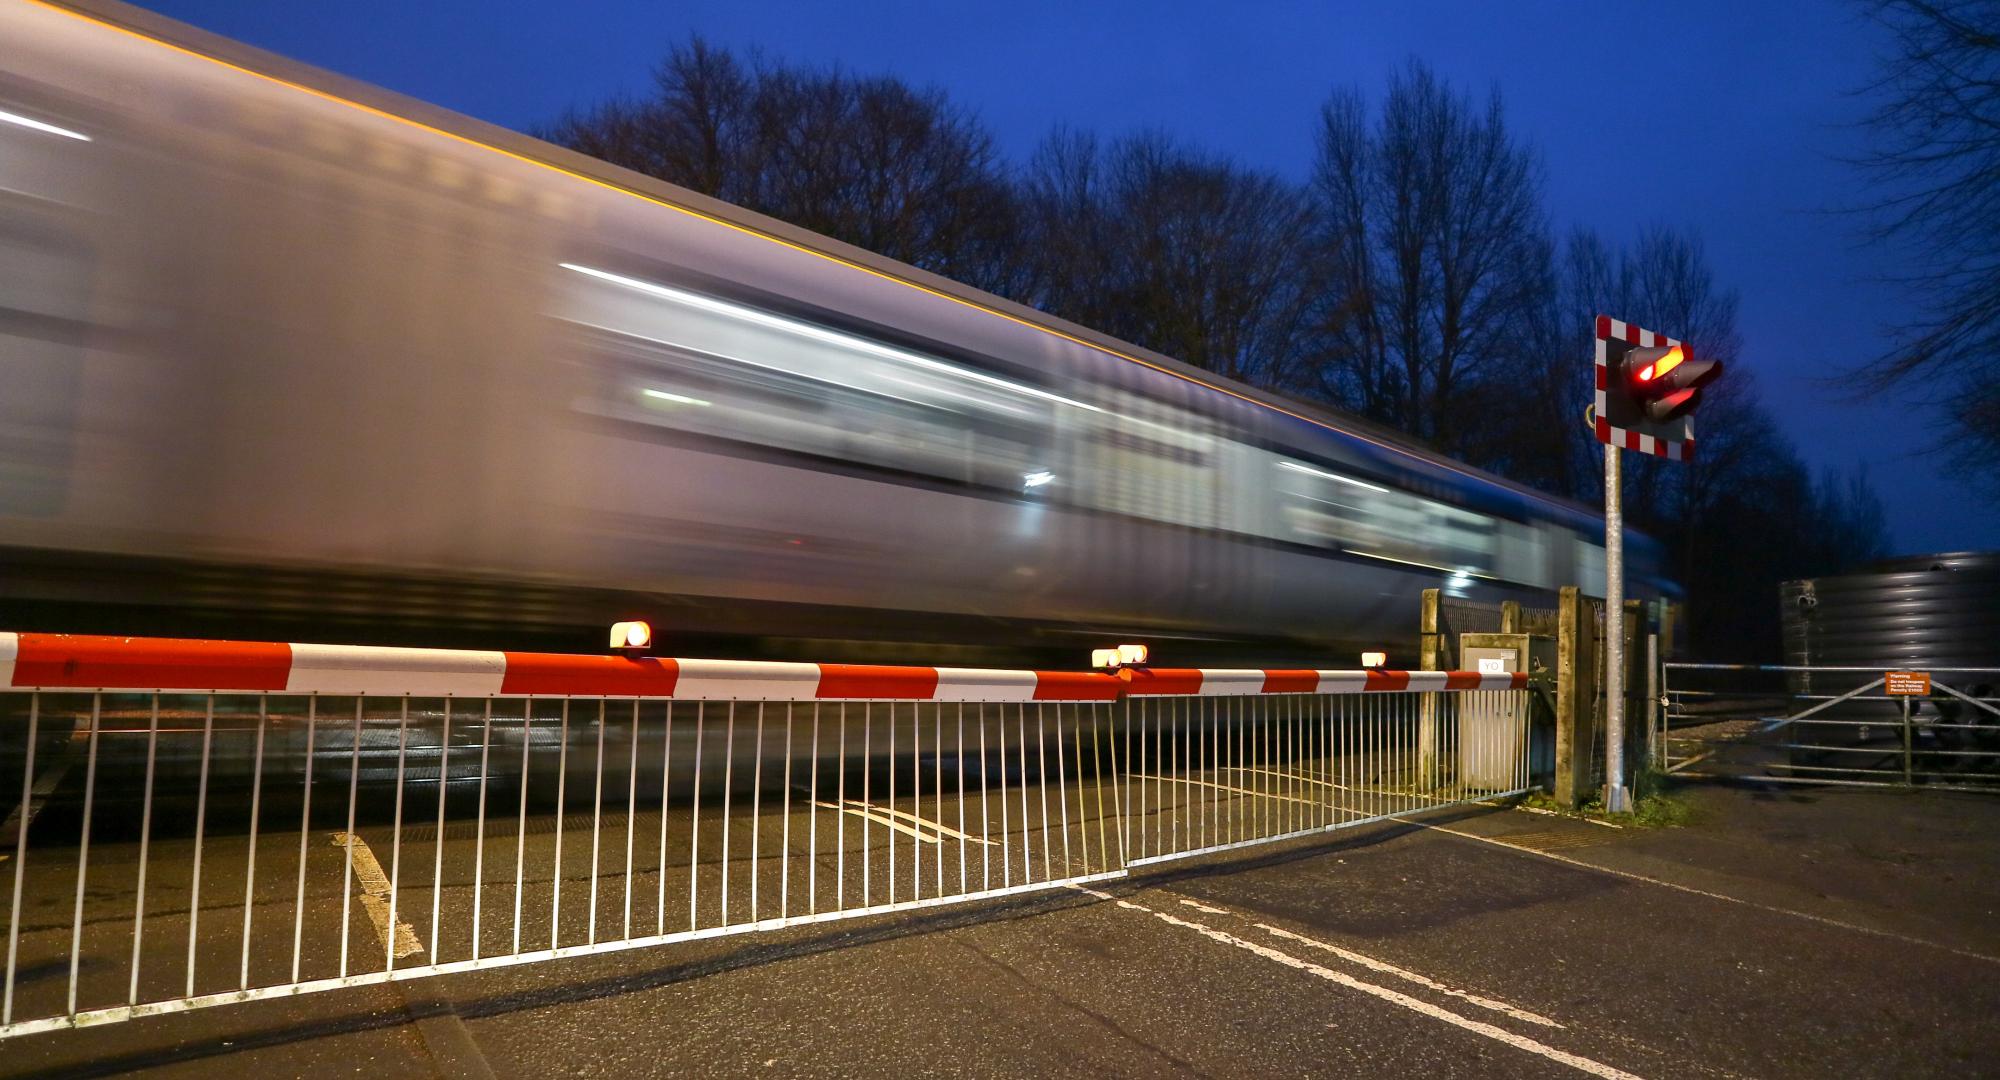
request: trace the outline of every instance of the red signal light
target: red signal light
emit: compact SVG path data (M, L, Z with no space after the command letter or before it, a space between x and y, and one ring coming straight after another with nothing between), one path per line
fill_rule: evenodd
M1676 345L1669 348L1664 355L1654 362L1646 364L1637 374L1637 379L1642 382L1650 382L1657 378L1662 377L1684 362L1686 356L1682 346Z

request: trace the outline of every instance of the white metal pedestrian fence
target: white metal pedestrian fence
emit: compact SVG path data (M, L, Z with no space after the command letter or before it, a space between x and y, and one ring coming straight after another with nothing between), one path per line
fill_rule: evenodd
M8 913L0 1038L222 1004L841 919L1104 880L1137 866L1299 836L1527 789L1530 729L1525 676L1380 671L1129 669L1118 674L748 662L0 634L0 779L19 800L0 828Z

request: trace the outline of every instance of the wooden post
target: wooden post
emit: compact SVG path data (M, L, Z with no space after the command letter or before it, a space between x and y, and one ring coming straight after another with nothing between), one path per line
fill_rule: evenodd
M1594 665L1594 649L1589 625L1591 608L1576 586L1565 586L1559 590L1556 683L1556 714L1554 798L1564 806L1576 806L1590 789L1592 756L1589 730L1594 720L1594 704L1587 695L1595 688L1590 670Z
M1636 670L1643 661L1644 617L1642 601L1628 598L1625 602L1622 624L1624 675L1620 685L1627 704L1623 714L1629 719L1622 731L1625 744L1623 758L1628 775L1620 779L1621 785L1629 787L1634 764L1641 759L1636 751L1643 746L1643 736L1630 718L1644 715L1643 696L1645 685L1644 677Z
M1517 601L1502 601L1501 606L1501 633L1521 633L1521 604Z

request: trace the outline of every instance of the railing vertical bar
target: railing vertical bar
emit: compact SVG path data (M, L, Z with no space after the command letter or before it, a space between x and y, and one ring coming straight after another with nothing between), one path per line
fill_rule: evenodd
M390 881L389 911L385 937L385 971L393 971L397 938L401 836L402 832L408 728L409 699L406 694L401 700L399 719L392 842L392 863Z
M603 780L605 771L608 718L608 699L600 698L596 726L597 732L592 803L591 859L586 936L586 944L596 944L601 870L601 829L603 805Z
M1073 875L1071 855L1070 826L1067 777L1068 771L1065 766L1063 750L1063 731L1061 703L1056 704L1056 726L1057 744L1055 753L1058 776L1058 801L1061 817L1060 835L1065 867L1062 877L1069 877ZM1046 724L1047 703L1038 703L1038 734ZM1047 818L1046 793L1044 789L1044 828L1046 839ZM1045 774L1046 764L1045 757L1043 767Z
M135 908L133 922L133 940L127 1004L137 1005L141 968L150 836L153 806L157 748L159 732L159 693L150 695L150 705L146 762L142 790L141 830L135 891ZM20 809L25 821L27 805L25 799Z
M1108 704L1100 706L1094 703L1089 706L1092 724L1092 773L1095 779L1094 787L1097 811L1100 864L1108 871L1111 867L1111 858L1106 838L1104 805L1103 801L1105 784L1104 761L1105 756L1101 748L1102 735L1110 710ZM1114 809L1116 809L1116 797L1114 792Z
M720 925L729 925L728 897L730 874L729 860L731 841L731 815L733 811L733 774L736 760L733 752L735 729L734 719L736 700L732 698L729 702L725 720L725 757L721 822L722 826L719 905Z
M910 755L912 775L910 785L912 835L910 840L912 880L911 900L921 899L922 870L921 859L924 841L922 830L923 824L921 813L923 806L921 787L921 703L912 702L912 741ZM896 760L892 756L891 768L896 768ZM894 806L892 800L891 809L893 815Z
M9 932L4 989L4 1000L0 1000L0 1026L11 1024L17 967L27 843L30 816L26 811L33 793L34 766L39 735L40 692L29 694L29 718L21 788L21 813L18 820L11 890Z
M247 989L256 873L256 856L261 810L261 786L267 729L269 725L268 695L259 694L258 728L253 755L253 777L249 823L239 979L239 989ZM146 817L150 817L151 749L149 745L147 808ZM134 985L136 990L136 957ZM156 713L153 727L157 728Z
M750 843L749 922L756 923L759 912L759 880L761 876L760 842L761 836L761 794L763 765L765 753L765 703L760 701L757 705L752 758L752 817Z
M214 696L211 692L206 698L201 757L199 769L187 949L186 995L193 997L196 985L196 957L205 835L206 802L212 755L214 708ZM92 722L94 732L98 722L94 697ZM86 785L86 823L88 819L90 797ZM96 746L94 733L91 750L94 758Z
M432 888L432 912L430 932L428 939L431 961L435 963L442 961L441 920L442 896L444 884L442 869L445 842L446 794L449 784L449 752L451 744L451 727L453 698L445 697L440 738L440 754L437 779L438 793Z
M1211 838L1205 846L1224 843L1231 839L1231 831L1228 827L1223 798L1225 793L1222 788L1224 751L1228 738L1226 719L1227 715L1222 698L1191 698L1187 699L1188 711L1201 715L1200 724L1207 728L1210 760L1206 772L1212 776L1208 795Z
M1119 735L1114 744L1114 752L1123 758L1123 767L1120 773L1118 790L1120 851L1121 862L1129 861L1136 856L1133 841L1133 817L1134 803L1132 795L1136 770L1133 761L1133 742L1132 701L1128 695L1121 703L1123 707L1122 722L1115 729ZM1144 723L1144 712L1142 707L1139 724ZM1143 790L1144 781L1140 779L1139 784Z
M793 762L793 705L787 702L785 710L783 794L783 816L781 829L780 900L780 919L789 917L789 897L788 892L789 878L791 822L791 805Z
M1074 756L1074 775L1077 779L1075 828L1082 867L1080 871L1072 866L1069 870L1070 875L1088 874L1090 865L1089 817L1084 788L1086 774L1083 765L1083 743L1085 727L1082 704L1071 704L1070 711L1073 732L1070 741ZM1059 721L1062 709L1060 702L1057 706ZM1058 752L1060 756L1062 748L1059 740ZM1066 822L1065 833L1070 831ZM1058 731L1062 730L1059 722Z
M1012 887L1011 876L1012 871L1010 814L1007 785L1007 768L1005 734L1005 706L999 706L994 709L998 720L996 727L998 737L999 783L998 799L1000 806L1001 820L1003 887Z
M845 720L845 702L841 702L838 707L837 721L839 726L838 747L838 767L836 773L836 800L837 808L835 812L836 842L835 911L845 910L845 822L847 817L845 796L848 766L847 753L847 730Z
M622 938L630 940L633 903L636 835L636 807L640 736L640 700L635 697L632 703L631 729L628 757L626 837L624 902Z
M94 799L94 789L97 755L101 725L101 693L93 693L92 698L83 811L80 826L79 855L75 895L67 996L67 1014L73 1017L77 1010L81 933ZM199 861L199 824L197 824L197 882ZM24 802L23 821L27 817Z
M988 799L988 783L989 761L987 756L986 735L987 725L983 708L975 717L977 727L980 758L981 834L982 840L987 842L981 844L982 880L982 891L991 889L990 858L990 815Z
M966 806L965 759L967 748L964 731L964 701L957 702L956 718L957 722L956 749L957 782L955 790L957 798L959 842L958 846L961 894L969 892L969 878L968 871Z
M1159 771L1158 765L1148 768L1146 764L1147 710L1142 700L1137 728L1132 734L1138 743L1139 771L1142 777L1138 784L1139 853L1142 858L1150 854L1159 854L1157 841L1148 845L1146 833L1149 804L1156 808L1162 803L1159 793L1159 781L1144 779L1147 774L1157 775ZM1155 752L1157 758L1159 716L1156 709L1153 717Z
M701 779L705 730L705 701L697 701L697 728L694 749L694 767L691 804L689 908L690 930L698 929L699 833L699 820L701 797Z
M561 913L560 907L563 878L563 856L567 803L566 797L567 757L570 741L570 721L571 699L564 698L560 701L558 748L558 778L557 797L554 813L554 835L552 869L550 948L559 948Z
M892 821L897 797L897 763L896 712L895 705L893 701L886 703L888 732L887 773L888 791L886 808L891 812L888 816ZM895 904L897 881L896 830L892 825L885 824L887 851L887 903ZM874 809L871 801L870 810Z
M359 794L362 775L362 702L367 699L357 694L354 698L354 728L348 749L348 830L342 833L342 851L340 855L340 978L348 977L348 938L354 910L354 805Z
M1020 785L1022 829L1023 833L1024 883L1033 883L1031 842L1032 828L1028 796L1028 778L1029 774L1025 727L1025 703L1017 708L1017 737L1021 769L1021 781ZM1036 787L1042 786L1042 778L1038 775L1036 779Z
M290 980L295 983L299 982L301 972L305 885L308 856L315 750L317 694L307 698L308 719L298 859L298 868L295 887L294 928Z
M943 768L944 746L942 738L942 703L934 705L933 716L935 754L933 766L935 820L937 827L938 844L934 861L936 895L942 897L945 893L945 876L943 827L945 818L944 807ZM958 749L962 756L962 742ZM961 838L960 849L962 854L963 842Z
M483 911L483 876L484 846L489 781L492 716L492 699L487 699L483 706L482 738L475 826L475 868L472 898L471 957L476 960L481 954L481 923Z
M517 830L517 855L515 868L514 897L512 919L512 953L520 954L523 932L523 920L525 884L525 858L526 824L531 754L533 697L523 697L522 751L519 785L519 804Z
M1180 806L1178 813L1186 822L1184 829L1190 848L1202 848L1202 798L1202 787L1200 783L1200 765L1197 761L1196 746L1200 746L1198 735L1202 726L1200 715L1200 702L1188 697L1188 703L1180 708Z
M813 703L808 805L809 809L808 841L809 855L807 864L808 878L808 914L817 914L817 827L820 814L818 790L820 767L820 704L817 700Z
M656 934L665 934L668 857L667 846L670 796L674 702L670 699L664 703L662 770L660 801L660 823L658 847L658 874L656 908Z
M865 811L860 815L860 844L862 887L862 907L871 906L871 878L872 852L869 827L872 807L872 702L864 702L864 739L861 751L862 769L862 803ZM843 801L843 818L847 807Z

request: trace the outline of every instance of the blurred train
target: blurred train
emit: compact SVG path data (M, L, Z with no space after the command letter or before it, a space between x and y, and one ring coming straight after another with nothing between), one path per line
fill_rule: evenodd
M985 645L1077 663L1086 644L1144 635L1171 662L1209 662L1234 649L1272 663L1382 647L1408 662L1420 588L1497 601L1602 578L1601 518L1318 409L1267 395L975 290L555 147L274 57L119 4L0 3L0 592L6 628L590 648L611 619L640 614L662 629L664 648L837 659L837 643L888 642L908 661ZM1636 595L1672 593L1654 544L1634 535L1626 558Z

